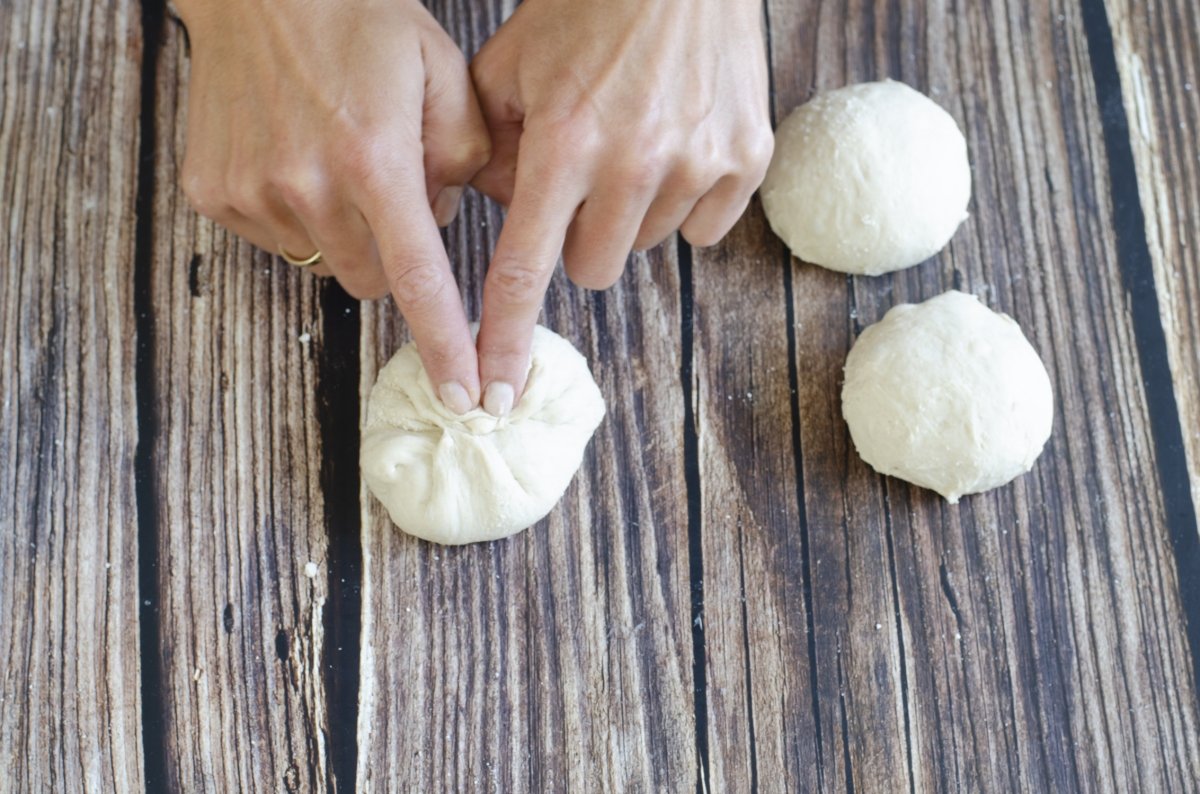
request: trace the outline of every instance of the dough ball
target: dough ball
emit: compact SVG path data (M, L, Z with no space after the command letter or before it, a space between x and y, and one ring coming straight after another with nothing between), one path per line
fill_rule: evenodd
M953 505L962 496L995 488L1030 470L1050 435L1053 412L1051 383L1043 363L1011 317L990 310L972 296L954 290L917 305L894 306L881 321L863 331L847 358L842 398L844 415L859 455L876 470L939 492Z
M371 393L362 439L360 461L364 479L399 528L424 540L453 545L504 538L528 527L547 515L560 499L581 463L584 449L605 413L605 403L584 359L568 341L540 325L535 329L527 385L521 400L508 417L496 418L478 408L460 417L444 407L422 365L415 344L406 344L381 371Z
M918 264L943 249L967 215L972 183L965 139L952 117L929 98L901 83L890 81L856 85L822 94L795 110L777 129L774 155L760 193L769 224L799 258L843 273L877 275Z

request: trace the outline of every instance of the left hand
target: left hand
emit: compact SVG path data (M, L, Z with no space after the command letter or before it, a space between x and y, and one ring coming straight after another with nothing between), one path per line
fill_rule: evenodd
M495 414L507 413L523 389L533 329L560 250L570 279L586 288L605 289L619 278L631 249L653 247L677 229L695 246L715 245L738 220L765 174L773 148L760 3L750 0L525 0L472 61L471 72L493 144L492 158L472 183L509 209L485 283L478 347L484 408Z
M323 263L310 272L334 275L355 298L374 298L391 291L417 342L427 372L445 406L458 414L470 410L480 398L476 349L438 227L451 222L463 187L489 158L490 144L462 53L418 0L175 0L186 23L192 47L187 151L181 186L196 209L261 247L302 260L314 252Z

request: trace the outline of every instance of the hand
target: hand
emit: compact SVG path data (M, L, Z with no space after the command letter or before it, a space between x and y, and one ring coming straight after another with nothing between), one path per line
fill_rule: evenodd
M753 0L525 0L474 59L470 68L493 142L493 157L472 184L510 208L485 283L478 351L485 410L505 414L524 388L532 333L560 249L568 275L583 288L604 289L618 280L631 249L653 247L677 229L695 246L713 245L734 225L762 180L772 152L767 76L759 3Z
M412 330L428 374L449 408L463 413L479 401L478 365L473 340L438 230L455 216L462 188L489 158L490 144L462 54L416 0L319 1L190 0L180 7L193 46L187 153L183 169L182 187L196 209L264 249L303 257L319 250L324 255L318 273L333 274L354 297L375 298L391 291Z

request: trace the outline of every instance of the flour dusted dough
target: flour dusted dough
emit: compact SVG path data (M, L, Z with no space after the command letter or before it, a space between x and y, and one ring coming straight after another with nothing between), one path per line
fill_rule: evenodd
M1039 357L1012 318L988 309L974 297L953 290L918 305L906 304L893 307L881 321L863 331L847 358L842 410L858 452L875 470L938 491L953 505L961 496L997 487L1030 470L1051 433L1053 402L1050 380Z
M370 396L361 449L361 470L372 493L385 505L394 523L404 531L435 543L460 544L504 538L535 524L556 505L581 463L583 451L605 412L605 403L584 359L567 340L539 325L534 332L531 365L525 392L509 417L496 418L478 408L460 417L443 406L421 364L415 344L405 345L380 372Z
M972 184L965 140L952 117L930 99L901 83L889 81L856 85L822 94L795 110L777 129L774 156L760 192L770 225L799 258L843 273L877 275L918 264L943 249L966 216Z

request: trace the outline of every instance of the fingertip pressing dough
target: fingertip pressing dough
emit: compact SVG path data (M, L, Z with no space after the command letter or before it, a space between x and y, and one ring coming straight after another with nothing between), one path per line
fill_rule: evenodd
M534 333L526 390L510 415L499 419L478 408L460 416L448 410L437 397L413 343L403 346L381 371L371 392L362 439L360 464L367 486L388 511L394 523L405 532L436 543L454 545L504 538L542 520L561 498L582 461L584 449L605 414L605 403L584 358L567 340L539 325Z
M900 82L888 81L855 85L821 94L795 110L777 129L774 155L759 193L770 225L798 258L838 271L854 274L877 275L918 264L944 248L966 217L972 185L965 138L952 117L929 98Z
M923 303L898 305L860 335L847 358L842 398L844 415L859 455L876 470L939 492L953 505L961 496L997 488L1031 469L1050 435L1053 415L1052 383L1042 362L1013 319L988 309L976 297L952 290Z

